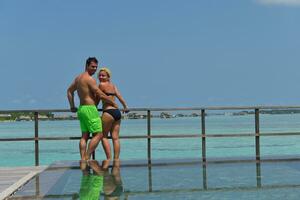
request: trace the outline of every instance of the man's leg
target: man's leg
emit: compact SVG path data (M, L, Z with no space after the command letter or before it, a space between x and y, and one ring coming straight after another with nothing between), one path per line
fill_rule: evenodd
M93 133L93 136L89 143L87 151L85 156L85 160L89 160L91 156L92 152L94 152L98 145L100 141L103 137L103 136L102 132L96 132L98 133Z
M82 136L79 143L79 148L80 152L81 160L85 160L85 156L86 152L87 142L89 137L89 133L84 133L83 131Z

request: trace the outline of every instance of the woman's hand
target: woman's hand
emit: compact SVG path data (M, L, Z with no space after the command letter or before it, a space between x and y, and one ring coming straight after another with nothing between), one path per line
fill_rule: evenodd
M125 106L122 112L124 113L122 114L130 112L128 108L126 107Z

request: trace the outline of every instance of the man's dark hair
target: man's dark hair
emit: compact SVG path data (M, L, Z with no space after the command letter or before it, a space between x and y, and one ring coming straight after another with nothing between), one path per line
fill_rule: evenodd
M96 57L89 57L86 61L86 67L88 67L89 66L91 62L96 62L94 63L98 64L98 59L97 61Z

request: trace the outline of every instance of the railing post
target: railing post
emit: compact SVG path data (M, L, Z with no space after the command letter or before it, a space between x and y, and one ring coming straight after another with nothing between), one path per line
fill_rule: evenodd
M35 178L35 193L37 197L40 196L40 178L41 177L37 176Z
M148 135L147 144L147 153L148 163L151 164L151 114L150 110L147 110L147 137Z
M255 109L255 136L256 152L256 169L257 183L257 187L260 188L261 186L261 174L260 157L260 128L259 113L259 109Z
M39 137L38 122L38 112L34 112L34 119L35 135L35 166L38 166L39 164Z
M260 159L260 136L259 121L259 109L256 108L255 111L255 138L256 154L256 160L259 161Z
M257 162L256 163L256 174L257 188L261 188L262 184L261 183L261 165L259 161Z
M148 166L148 191L151 192L152 192L152 166L150 163Z
M203 182L203 189L206 190L207 190L207 169L206 164L208 163L203 162L202 164L202 168Z
M151 157L151 111L149 110L147 110L147 137L148 135L147 144L147 150L148 166L148 182L149 192L152 192L152 174Z
M206 162L206 137L205 122L205 111L203 108L201 111L201 122L202 134L201 132L202 136L202 161L205 162Z

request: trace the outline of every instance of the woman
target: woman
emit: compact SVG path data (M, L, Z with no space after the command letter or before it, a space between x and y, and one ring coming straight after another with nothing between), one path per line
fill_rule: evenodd
M119 135L121 119L121 113L119 109L111 105L104 102L103 101L102 107L103 111L102 115L103 131L103 136L102 145L104 149L107 159L111 159L111 154L109 142L107 136L110 131L111 135L113 142L114 156L114 160L119 160L120 150L120 146ZM107 68L101 68L98 74L98 78L100 82L99 87L99 89L103 91L106 95L111 97L114 101L116 96L120 102L123 106L124 107L124 111L122 112L128 112L128 109L125 101L121 95L117 88L111 81L111 71Z
M103 180L103 188L104 200L119 200L121 197L124 191L120 173L120 161L114 161L112 167L111 172L109 173L105 173ZM124 198L127 199L129 198Z

